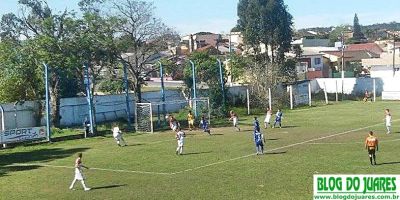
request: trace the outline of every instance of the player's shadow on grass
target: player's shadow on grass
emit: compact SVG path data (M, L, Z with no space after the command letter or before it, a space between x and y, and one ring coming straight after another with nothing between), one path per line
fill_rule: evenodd
M400 164L400 161L396 162L389 162L379 163L376 165L387 165Z
M22 166L11 166L9 165L26 164L32 162L38 162L41 164L71 156L79 152L83 152L89 149L87 148L78 148L70 149L54 148L49 149L38 149L30 151L25 152L21 152L9 153L3 152L0 155L0 176L4 176L13 171L22 171L33 170L42 166L38 165L33 165L36 163L32 163L32 165ZM73 159L71 159L72 165L73 163Z
M127 184L117 184L113 185L110 185L97 187L93 187L91 188L92 190L105 189L115 188L127 186Z
M287 151L284 151L280 152L273 152L263 153L266 155L276 155L283 154L287 153Z
M282 126L282 128L296 128L300 126L298 126Z
M205 152L194 152L184 153L181 155L185 156L188 155L192 155L205 154L212 153L212 151L209 151Z
M275 141L281 139L279 138L270 138L265 140L269 141Z

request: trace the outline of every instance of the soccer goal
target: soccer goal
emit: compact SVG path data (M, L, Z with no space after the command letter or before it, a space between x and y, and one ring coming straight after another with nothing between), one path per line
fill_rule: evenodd
M136 106L135 117L136 129L138 132L142 132L153 133L154 129L153 122L157 128L161 128L167 126L168 124L166 117L170 114L185 112L185 115L187 110L191 110L197 119L204 115L208 120L211 125L211 114L210 107L209 98L195 98L197 99L179 100L167 101L163 102L141 103L137 103Z

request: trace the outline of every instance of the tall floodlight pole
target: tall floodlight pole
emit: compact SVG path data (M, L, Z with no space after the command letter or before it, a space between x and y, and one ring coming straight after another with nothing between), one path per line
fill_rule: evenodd
M344 74L345 62L344 55L345 55L344 51L345 47L344 40L344 32L342 32L341 35L341 43L342 45L341 50L341 54L342 60L341 58L342 64L342 71L341 75L342 83L342 102L344 98L344 76L345 72Z
M224 81L223 76L222 61L221 63L220 59L217 59L218 64L219 66L219 70L220 80L222 92L223 102L223 106L225 106L225 94Z
M197 114L197 108L196 101L195 99L197 98L196 93L196 80L195 73L196 75L195 71L196 73L195 69L195 65L193 61L189 60L190 63L192 67L192 71L193 85L193 99L192 97L193 101L194 99L193 104L195 117L199 116Z
M94 128L93 111L93 107L91 98L90 85L91 84L90 81L88 66L87 64L84 64L84 73L85 77L84 81L86 88L87 99L89 111L90 129L91 134L94 134ZM86 135L84 136L87 137ZM86 132L84 133L86 134Z
M395 67L395 57L396 43L395 45L396 39L396 35L397 34L393 33L393 78L395 75L395 70L396 72Z
M123 62L124 79L125 95L126 99L127 115L127 126L128 130L131 130L131 113L130 104L129 87L129 83L128 79L127 66L125 62Z
M46 118L46 127L47 137L47 141L50 142L51 133L50 124L50 104L49 91L48 74L48 68L47 64L43 63L45 70L45 100Z
M166 122L166 114L165 97L165 91L164 80L163 75L164 77L164 71L162 63L159 60L158 62L160 69L160 75L161 91L161 99L163 104L162 105L162 110L163 114L164 122Z

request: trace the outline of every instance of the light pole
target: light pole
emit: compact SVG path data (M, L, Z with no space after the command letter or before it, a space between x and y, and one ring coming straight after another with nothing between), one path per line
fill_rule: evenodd
M225 90L224 86L223 73L222 64L220 60L221 59L217 59L217 60L219 67L220 80L222 92L223 101L223 105L225 108Z
M84 82L86 87L87 100L88 104L89 112L90 130L90 133L93 134L94 134L94 130L93 109L91 94L90 89L90 80L88 66L87 64L84 64L84 68L85 78ZM87 135L84 136L87 137ZM86 132L85 133L86 135Z
M195 117L199 116L197 114L197 108L196 101L195 99L197 98L196 93L196 78L195 73L196 75L195 66L195 65L193 61L189 60L190 63L192 67L192 71L193 87L193 99L192 97L193 101L194 99L193 104Z
M48 74L48 68L47 64L43 63L45 70L45 95L46 101L45 99L46 111L46 125L47 139L49 143L50 141L51 134L50 123L50 104L49 91Z
M131 130L131 115L130 110L131 112L130 105L129 87L128 75L127 70L127 66L125 62L123 60L122 64L123 62L124 79L125 95L126 99L127 115L127 122L128 122L127 126L128 130Z
M162 63L160 61L156 62L159 64L160 70L160 75L161 91L161 99L163 104L162 105L162 110L163 114L164 122L166 122L166 114L165 97L165 91L164 80L163 75L164 77L164 71ZM160 124L159 125L160 127Z

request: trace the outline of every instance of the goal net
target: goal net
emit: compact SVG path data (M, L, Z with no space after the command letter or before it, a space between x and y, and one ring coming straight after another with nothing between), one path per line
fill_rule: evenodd
M168 120L165 118L170 114L175 116L183 111L185 118L188 110L192 110L193 115L195 115L197 122L204 115L208 120L211 125L211 115L209 102L209 98L195 98L197 99L179 100L167 101L163 102L141 103L137 103L135 115L136 129L139 132L144 132L153 133L154 129L153 125L157 128L162 128L168 126Z
M135 127L137 132L140 132L153 133L153 125L152 108L152 104L150 103L136 103L135 116Z

